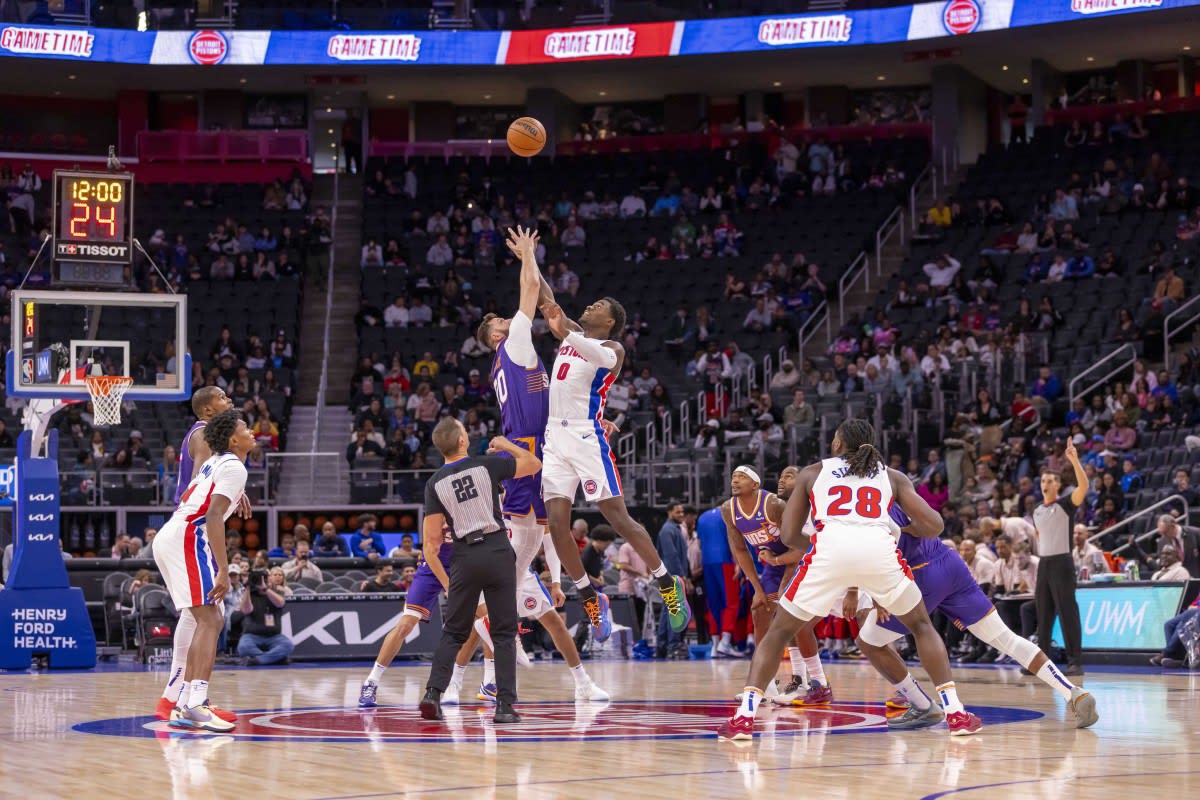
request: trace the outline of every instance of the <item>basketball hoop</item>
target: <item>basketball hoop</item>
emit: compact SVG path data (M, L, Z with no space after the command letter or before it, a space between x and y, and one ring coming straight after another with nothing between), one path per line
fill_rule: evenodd
M133 378L128 376L102 376L86 376L84 379L93 403L94 421L96 425L106 426L119 424L121 420L121 409L123 396L133 383Z

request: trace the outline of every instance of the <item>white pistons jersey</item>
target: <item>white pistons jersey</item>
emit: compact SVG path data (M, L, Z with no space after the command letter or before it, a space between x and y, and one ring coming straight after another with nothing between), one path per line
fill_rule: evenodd
M607 393L616 376L610 370L590 362L572 346L565 341L560 344L551 375L549 399L549 414L552 425L565 420L569 422L591 422L602 418Z
M892 488L886 467L881 462L876 476L868 478L852 475L846 461L839 456L822 460L820 471L811 489L810 501L813 524L818 533L828 526L867 526L891 532L889 511L893 498Z

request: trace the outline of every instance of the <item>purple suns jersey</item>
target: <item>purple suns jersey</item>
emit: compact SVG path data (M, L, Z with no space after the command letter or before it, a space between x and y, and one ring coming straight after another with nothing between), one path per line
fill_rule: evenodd
M192 436L206 427L206 421L197 420L191 427L185 435L182 442L180 453L179 471L177 477L177 486L173 502L178 506L191 481L194 467L194 463L189 450L189 444Z
M759 489L753 511L749 514L743 514L737 498L731 498L732 516L736 528L745 540L748 548L752 551L766 549L777 555L785 554L789 548L781 541L779 527L767 519L766 504L772 493Z
M438 557L444 568L448 570L451 560L453 552L453 535L449 526L443 526L442 535L442 542L439 548ZM423 571L433 575L432 570L428 566L422 550L418 558L418 573Z
M515 444L528 450L540 459L549 415L549 380L543 364L533 348L530 318L518 311L510 323L509 334L497 349L490 376L500 410L502 433ZM546 514L542 496L541 471L534 475L505 481L502 509L505 514L532 515L539 521L545 520Z
M953 552L938 538L924 538L913 536L907 533L901 532L898 539L897 546L902 555L911 568L927 564L936 559ZM912 522L908 515L894 502L889 510L890 518L901 528L906 527Z

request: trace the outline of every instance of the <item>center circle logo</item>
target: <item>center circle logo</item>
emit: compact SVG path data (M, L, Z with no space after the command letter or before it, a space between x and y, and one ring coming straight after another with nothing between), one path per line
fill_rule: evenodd
M225 35L219 31L211 30L200 30L192 35L188 44L188 53L193 62L202 65L214 65L222 63L227 57L229 50L229 44Z
M953 35L963 35L976 31L982 19L982 10L978 0L950 0L944 7L942 16L945 29Z
M598 704L577 704L573 701L518 702L522 723L494 726L492 705L443 706L444 721L425 721L413 706L384 706L368 710L340 707L240 711L234 738L251 741L310 741L355 743L432 743L523 742L577 740L715 739L715 731L736 706L728 700L663 701L633 700ZM828 706L778 709L760 717L760 730L771 736L886 733L888 712L882 703L838 702ZM144 716L98 720L74 725L76 733L143 738L158 738L193 735L171 729L167 722ZM1018 708L972 707L989 725L1034 720L1043 716L1040 712Z

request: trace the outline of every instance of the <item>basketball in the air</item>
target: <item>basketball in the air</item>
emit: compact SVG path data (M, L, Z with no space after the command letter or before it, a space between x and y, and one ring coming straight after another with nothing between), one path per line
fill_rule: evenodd
M522 117L513 121L510 125L507 132L507 144L516 155L524 157L532 157L541 152L547 141L546 132L542 124L537 119L530 117Z

